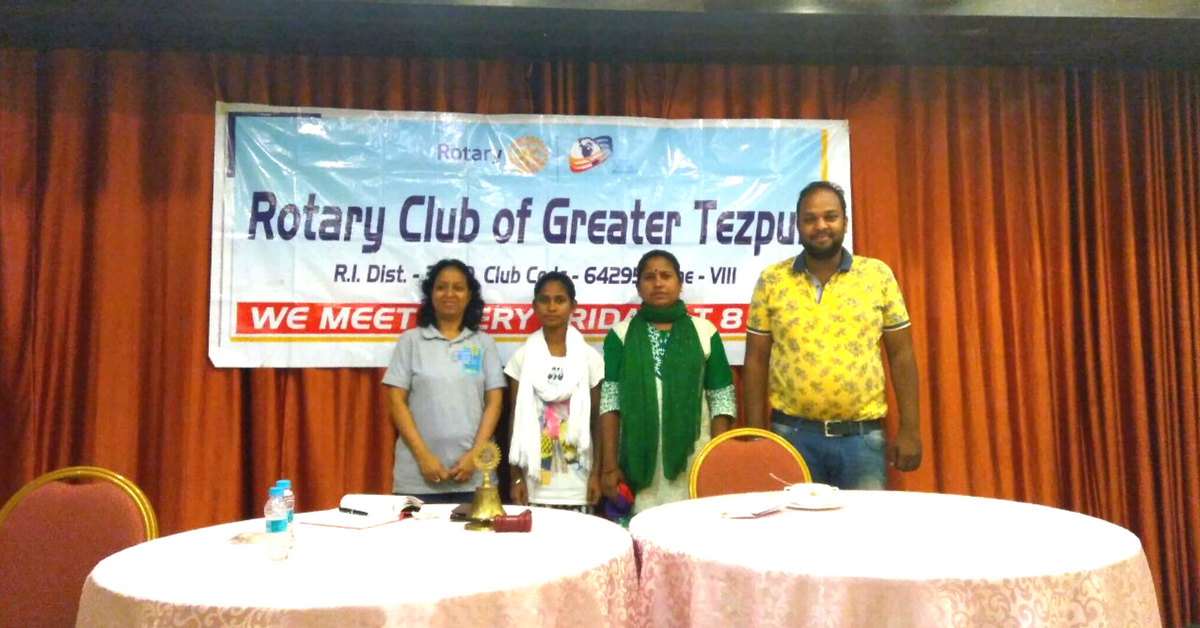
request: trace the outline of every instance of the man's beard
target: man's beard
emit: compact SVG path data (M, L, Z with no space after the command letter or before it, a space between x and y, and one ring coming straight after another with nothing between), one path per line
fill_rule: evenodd
M825 261L833 258L841 251L844 240L844 235L840 237L831 238L829 245L825 248L819 248L815 245L811 243L802 241L804 248L804 254L811 259L819 261Z

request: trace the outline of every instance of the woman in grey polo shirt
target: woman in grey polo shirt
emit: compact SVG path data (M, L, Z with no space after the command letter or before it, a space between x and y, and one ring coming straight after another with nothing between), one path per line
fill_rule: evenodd
M399 435L396 441L393 474L393 494L414 495L428 503L468 503L481 480L471 458L472 449L491 440L499 418L506 384L494 339L479 330L484 308L480 285L470 268L457 259L443 259L431 268L421 285L423 296L416 327L400 335L384 378L391 419Z

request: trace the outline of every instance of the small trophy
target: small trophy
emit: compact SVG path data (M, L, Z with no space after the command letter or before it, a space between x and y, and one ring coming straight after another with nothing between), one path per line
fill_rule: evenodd
M489 442L475 450L473 460L476 466L483 474L483 484L476 489L469 515L470 522L466 524L465 529L473 531L493 531L493 521L496 516L505 514L501 504L498 489L490 484L490 472L497 467L500 461L500 449L494 442Z

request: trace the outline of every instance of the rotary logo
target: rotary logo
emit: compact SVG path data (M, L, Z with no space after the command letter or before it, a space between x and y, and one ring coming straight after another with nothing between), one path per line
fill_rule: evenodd
M584 172L600 165L606 161L611 154L613 149L612 137L608 136L580 137L572 146L569 156L570 171L574 173Z
M542 140L533 136L523 136L511 140L506 157L508 168L528 174L534 174L542 170L548 161L548 149Z

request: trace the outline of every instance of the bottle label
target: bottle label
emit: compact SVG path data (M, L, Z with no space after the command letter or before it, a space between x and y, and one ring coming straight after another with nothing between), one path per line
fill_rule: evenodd
M287 519L266 519L267 534L273 533L286 532L287 530Z
M293 523L294 515L294 510L290 509L288 510L287 523L289 524Z

